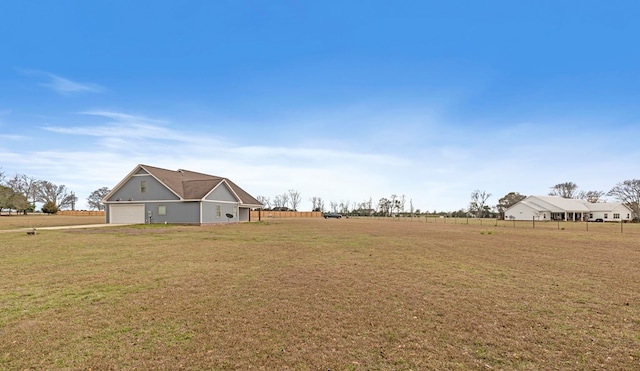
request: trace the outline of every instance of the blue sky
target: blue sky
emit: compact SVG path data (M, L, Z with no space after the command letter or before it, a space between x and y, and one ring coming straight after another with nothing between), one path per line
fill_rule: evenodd
M139 163L172 169L182 168L231 178L253 195L274 196L295 188L303 195L301 209L310 209L310 197L321 197L328 202L378 200L396 193L412 200L415 208L444 211L466 208L475 189L491 192L491 205L510 191L545 195L557 183L572 181L582 189L607 191L619 182L640 177L639 116L640 50L637 46L639 2L633 1L240 1L7 1L0 4L0 166L7 176L19 173L65 185L77 195L82 209L90 192L104 186L113 187Z

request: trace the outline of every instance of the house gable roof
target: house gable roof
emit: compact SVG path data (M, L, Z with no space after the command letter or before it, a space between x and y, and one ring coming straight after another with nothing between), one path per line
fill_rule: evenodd
M226 184L241 205L257 207L263 207L261 203L237 185L226 178L180 169L176 171L140 164L104 198L106 199L131 177L135 174L140 174L141 169L156 179L182 200L202 200L215 188L221 184Z
M540 203L545 203L552 206L551 211L558 212L568 211L573 212L573 211L582 212L588 212L589 208L584 204L588 203L584 200L578 199L571 199L565 198L558 196L531 196L533 203L536 199Z
M621 206L625 206L621 203L611 203L607 202L601 203L591 203L582 199L569 199L558 196L529 196L519 202L518 204L524 204L538 211L561 212L580 212L603 211L611 211ZM510 207L507 211L512 208Z

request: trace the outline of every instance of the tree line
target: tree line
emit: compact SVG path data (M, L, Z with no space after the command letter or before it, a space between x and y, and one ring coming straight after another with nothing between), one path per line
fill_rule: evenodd
M361 202L339 201L330 201L326 203L322 197L314 196L308 199L312 205L312 211L340 213L344 215L365 216L417 216L427 214L456 217L503 218L506 210L528 196L518 193L520 192L510 192L499 199L497 204L492 205L489 201L492 194L484 190L474 190L471 194L471 199L467 208L454 211L437 211L429 212L414 208L412 200L404 195L393 194L388 197L382 197L376 203L371 196L366 200ZM564 182L551 186L548 195L566 198L581 199L592 203L605 202L605 196L614 198L631 209L636 220L640 220L640 179L632 179L618 183L608 192L596 190L582 191L574 182ZM264 210L297 211L302 199L301 193L296 190L290 190L271 198L264 196L257 196L256 199L264 205Z
M12 210L23 214L36 211L36 203L42 203L41 212L52 214L60 210L68 209L75 210L78 199L74 192L69 190L65 185L58 185L46 180L39 179L23 174L18 174L8 177L0 167L0 213L5 209ZM102 210L103 206L101 200L109 191L108 187L103 187L91 193L87 200L90 209L95 210Z
M325 201L322 197L314 196L309 199L312 205L312 211L324 212L329 211L347 215L370 216L412 216L424 214L433 214L457 217L471 216L476 217L504 217L505 210L527 197L519 192L510 192L498 200L498 204L492 205L488 202L492 194L483 190L474 190L471 194L471 199L467 208L454 211L442 211L424 212L419 209L414 209L412 199L405 196L393 194L388 197L382 197L375 203L372 197L360 202L342 201ZM20 173L8 178L0 167L0 213L5 209L14 210L19 213L36 212L36 203L42 203L41 211L45 213L54 213L60 210L68 209L75 210L78 199L73 191L68 190L65 185L57 185L49 181L37 179ZM614 198L631 209L635 220L640 220L640 179L632 179L619 182L608 192L598 190L582 191L574 182L563 182L550 187L549 195L566 198L581 199L594 203L603 202L605 196ZM302 194L297 190L291 189L271 198L259 195L255 198L263 204L263 210L286 211L297 211L302 201ZM92 192L87 199L87 204L91 210L104 210L102 200L111 190L105 186Z
M413 202L404 195L397 195L393 194L389 197L383 197L375 203L371 196L367 200L359 202L352 202L348 200L332 201L326 202L322 197L316 196L308 198L312 206L312 211L321 212L329 212L340 213L344 215L365 216L388 216L404 214L421 214L420 209L413 209ZM260 195L255 198L263 205L263 210L284 211L297 211L302 199L301 193L296 190L291 190L272 197L268 197Z

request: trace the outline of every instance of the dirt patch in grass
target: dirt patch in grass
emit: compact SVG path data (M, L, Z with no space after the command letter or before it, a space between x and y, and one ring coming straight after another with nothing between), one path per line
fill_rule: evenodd
M640 268L640 248L634 235L579 231L539 230L454 224L406 223L390 221L306 219L203 227L173 226L122 227L90 230L44 231L36 236L2 234L0 269L0 368L13 369L109 369L415 369L490 368L497 369L632 369L640 367Z

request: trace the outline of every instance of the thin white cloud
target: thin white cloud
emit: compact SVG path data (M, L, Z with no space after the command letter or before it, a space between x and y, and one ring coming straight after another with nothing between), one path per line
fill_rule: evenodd
M206 128L197 129L194 125L177 125L170 120L107 110L80 111L92 123L68 127L46 127L47 132L59 134L62 147L47 146L48 152L3 151L0 142L0 156L22 173L63 184L74 190L82 202L90 192L103 186L112 187L137 164L141 163L171 169L182 168L231 178L252 194L272 197L293 188L303 193L302 209L307 209L310 196L322 197L326 203L333 201L363 202L371 197L374 203L392 194L404 195L413 201L414 208L449 211L467 207L472 190L485 190L493 195L489 202L495 204L499 198L512 191L528 194L545 194L551 185L564 181L574 181L584 190L598 189L606 191L616 183L631 177L640 170L640 165L628 162L622 168L610 157L591 158L586 151L609 146L622 132L595 137L590 133L557 134L549 130L550 124L543 126L533 121L529 124L496 126L482 125L475 127L467 125L467 134L457 141L445 127L459 134L464 126L441 120L420 131L409 131L415 136L430 136L418 147L409 147L410 140L398 145L394 142L381 148L371 144L379 139L358 136L351 146L336 144L333 135L315 135L313 141L305 141L305 132L268 144L249 142L242 135L235 139L217 137L215 127L224 128L235 127L223 120ZM557 123L558 127L569 127L566 123ZM383 120L393 122L392 116Z
M6 140L10 140L15 141L22 140L26 139L26 137L21 135L1 134L0 134L0 139Z
M101 110L91 110L79 112L79 114L96 116L108 118L118 122L135 123L148 123L165 124L168 122L164 120L155 119L140 115L134 115L120 112Z
M102 117L108 119L108 121L99 125L89 126L46 126L41 128L47 131L63 134L99 137L107 143L120 143L125 145L133 140L150 139L172 141L181 141L185 142L192 141L190 137L168 127L167 122L138 115L107 111L83 111L78 114Z
M42 76L47 80L38 85L48 88L61 95L67 95L85 93L101 93L106 91L106 88L97 84L91 83L73 81L67 78L49 72L34 70L23 70L23 73L30 75Z
M48 87L61 94L82 93L88 92L93 93L99 93L104 91L104 88L96 84L84 83L75 82L52 74L48 74L50 81L47 83L40 84L43 86Z

